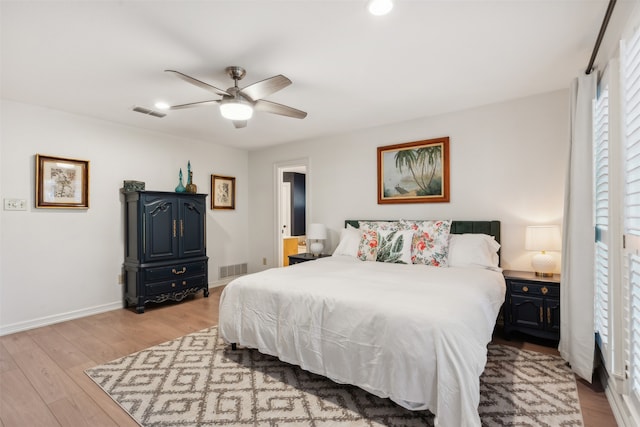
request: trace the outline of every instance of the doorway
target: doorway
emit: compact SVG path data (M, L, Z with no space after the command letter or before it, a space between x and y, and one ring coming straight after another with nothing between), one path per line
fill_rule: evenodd
M298 253L307 252L305 235L308 215L308 159L295 160L276 164L276 217L275 232L277 263L279 267L288 265L288 255Z

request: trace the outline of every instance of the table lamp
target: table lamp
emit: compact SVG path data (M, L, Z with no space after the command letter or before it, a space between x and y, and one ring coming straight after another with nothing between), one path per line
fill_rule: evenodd
M327 233L325 225L317 223L313 223L309 225L306 236L308 241L312 241L309 247L311 253L315 256L319 256L324 248L323 240L327 239Z
M545 252L550 251L560 251L560 231L558 225L542 225L540 226L527 226L526 231L526 235L525 246L526 250L535 251L540 251L532 257L531 263L536 276L549 277L553 276L553 272L555 268L555 263L554 258Z

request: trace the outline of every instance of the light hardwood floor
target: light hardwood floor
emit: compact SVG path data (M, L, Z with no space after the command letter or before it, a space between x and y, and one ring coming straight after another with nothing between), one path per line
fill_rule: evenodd
M142 349L218 324L218 306L221 288L212 289L209 298L198 296L183 302L149 306L141 316L128 309L116 310L92 316L0 337L0 427L30 426L137 426L133 420L84 374L84 370ZM586 427L603 427L616 425L604 393L599 385L592 386L578 380L578 390ZM555 349L518 340L504 341L496 335L495 342L535 351L557 354Z

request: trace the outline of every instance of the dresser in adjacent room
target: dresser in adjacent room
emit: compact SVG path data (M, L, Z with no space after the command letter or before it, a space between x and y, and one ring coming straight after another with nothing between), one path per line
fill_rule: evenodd
M205 297L208 297L208 258L206 254L206 194L200 194L148 191L124 192L125 202L125 228L124 301L126 306L135 305L137 313L143 313L145 304L152 302L158 303L170 300L179 301L202 290Z

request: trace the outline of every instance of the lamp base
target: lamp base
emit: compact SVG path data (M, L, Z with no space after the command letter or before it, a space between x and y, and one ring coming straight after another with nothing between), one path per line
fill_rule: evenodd
M539 277L553 277L554 274L553 273L541 272L535 272L535 275Z
M321 254L324 247L323 243L319 241L313 241L309 246L309 248L312 254L317 257Z
M544 252L533 255L531 263L536 276L543 277L552 277L555 266L555 262L552 256Z

